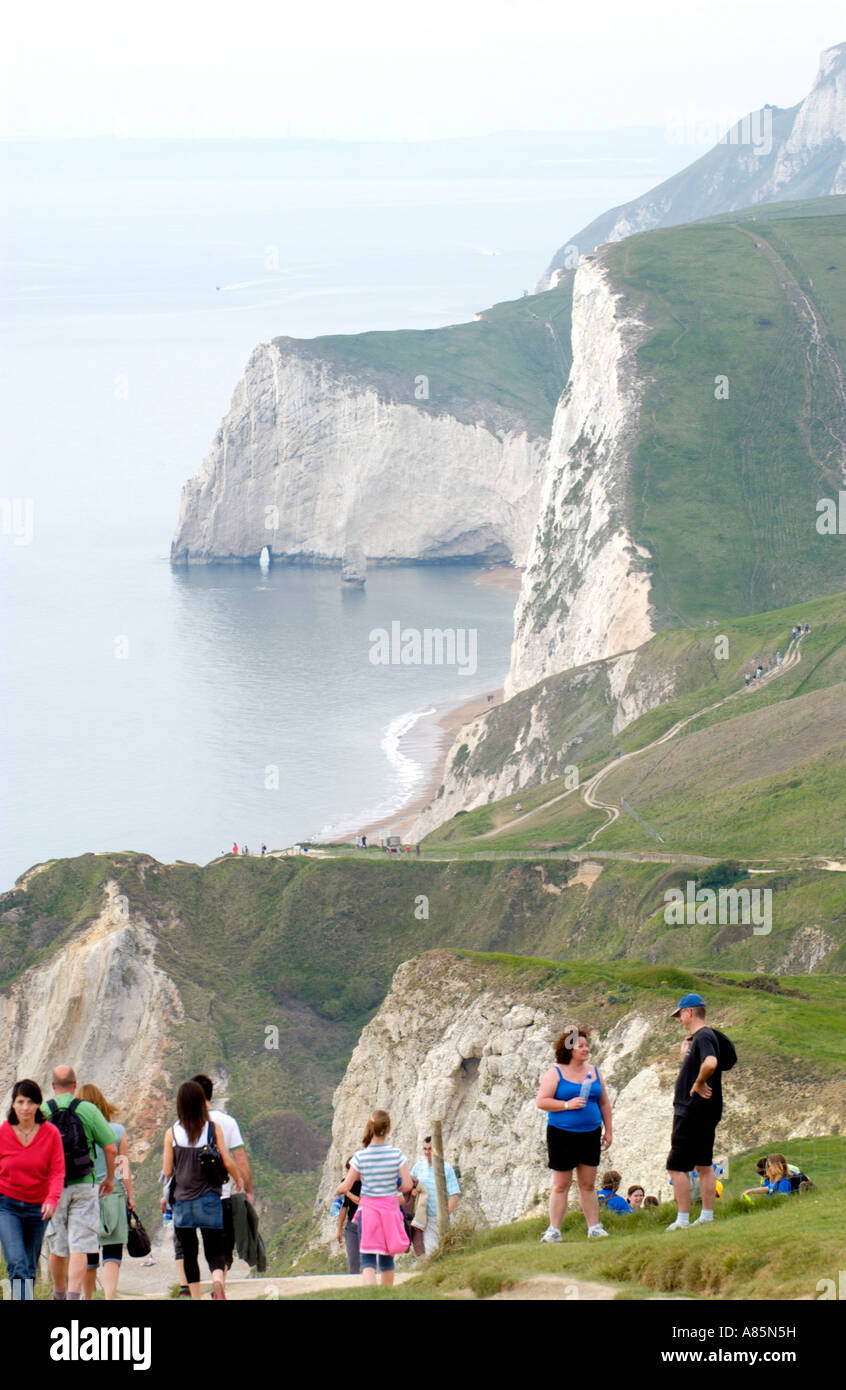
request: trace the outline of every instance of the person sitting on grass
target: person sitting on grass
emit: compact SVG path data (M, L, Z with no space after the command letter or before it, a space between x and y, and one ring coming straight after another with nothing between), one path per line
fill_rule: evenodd
M748 1190L743 1195L746 1200L750 1202L753 1198L768 1197L774 1195L789 1195L799 1187L794 1187L785 1157L781 1154L770 1154L765 1161L762 1186Z
M644 1197L643 1204L643 1209L652 1208L658 1208L659 1204L658 1198L652 1195L648 1195Z
M618 1189L622 1180L620 1173L615 1170L606 1170L603 1175L601 1187L597 1193L599 1205L605 1205L608 1211L631 1214L633 1210L632 1206L622 1197L618 1195Z
M814 1186L808 1177L797 1165L787 1162L787 1171L790 1178L793 1190L804 1191ZM759 1175L761 1188L765 1186L767 1181L766 1172L767 1156L759 1159L756 1164L756 1171Z
M642 1208L645 1198L644 1188L640 1185L634 1184L628 1187L626 1197L627 1202L632 1210L636 1211Z

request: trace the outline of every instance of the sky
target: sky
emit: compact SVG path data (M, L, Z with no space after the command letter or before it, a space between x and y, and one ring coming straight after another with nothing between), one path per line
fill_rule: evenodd
M587 6L572 0L364 0L313 0L306 4L282 0L79 0L41 0L36 7L20 3L6 10L0 66L0 138L129 137L300 137L385 140L438 139L513 130L596 130L665 123L682 115L733 119L768 102L787 107L804 97L813 83L820 50L846 40L846 19L841 0L735 0L606 0Z

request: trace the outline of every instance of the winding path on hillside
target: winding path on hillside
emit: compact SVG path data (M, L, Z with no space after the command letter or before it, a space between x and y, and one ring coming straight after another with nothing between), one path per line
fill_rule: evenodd
M604 779L623 764L671 741L690 723L734 701L757 693L759 689L777 679L801 661L801 635L795 639L790 639L783 663L764 675L759 682L742 687L708 706L701 708L679 720L661 735L643 747L612 759L579 788L571 788L543 802L517 817L478 837L479 840L493 838L518 825L522 825L536 815L579 791L586 806L606 812L606 819L578 849L585 849L622 814L622 807L616 802L601 801L596 792ZM631 852L631 858L640 858L638 854Z

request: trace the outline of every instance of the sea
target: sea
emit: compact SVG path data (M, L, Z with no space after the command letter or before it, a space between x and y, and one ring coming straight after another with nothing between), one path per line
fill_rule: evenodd
M272 849L346 835L401 812L431 777L438 751L437 713L499 688L508 668L515 593L480 582L478 571L462 566L372 568L363 592L342 591L337 569L301 566L170 567L168 556L183 482L201 465L254 344L285 333L297 337L461 322L493 303L531 291L555 249L599 212L650 187L686 163L690 155L651 130L587 135L518 135L409 147L313 142L151 142L124 140L8 143L0 148L3 450L0 466L2 634L0 712L4 746L0 889L36 862L93 851L142 850L164 861L207 862L236 843ZM398 622L406 629L446 628L476 634L473 664L374 663L372 633Z

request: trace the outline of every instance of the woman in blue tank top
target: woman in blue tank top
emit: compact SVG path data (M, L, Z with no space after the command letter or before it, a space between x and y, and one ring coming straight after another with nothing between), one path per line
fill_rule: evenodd
M580 1201L587 1224L588 1238L608 1235L600 1222L595 1184L601 1149L611 1146L612 1120L610 1103L597 1067L590 1062L589 1034L586 1029L574 1025L561 1034L554 1043L555 1063L543 1076L535 1104L548 1114L547 1134L548 1166L552 1170L553 1184L549 1202L549 1225L540 1240L550 1243L562 1241L560 1227L567 1205L574 1168L576 1172Z

